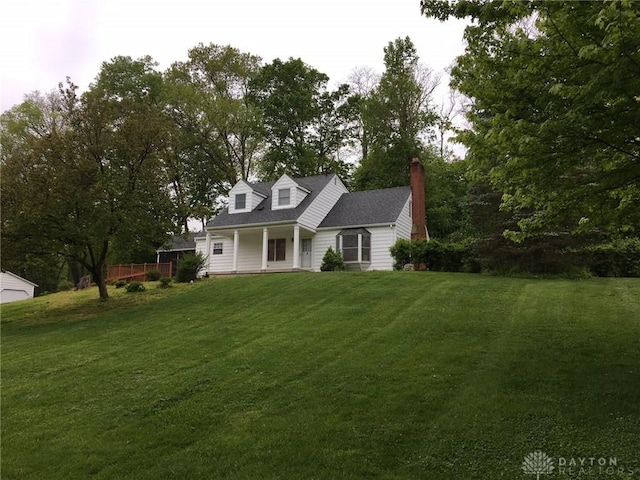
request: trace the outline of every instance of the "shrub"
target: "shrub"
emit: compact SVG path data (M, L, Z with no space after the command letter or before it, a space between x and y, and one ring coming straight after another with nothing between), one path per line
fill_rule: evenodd
M114 283L116 289L125 287L127 284L125 280L119 280Z
M186 254L179 262L176 273L176 282L188 282L196 279L199 271L204 267L206 260L204 256L200 251L194 254Z
M587 257L591 272L597 276L606 277L640 277L640 239L636 238L629 238L612 241L614 242L589 247L584 250Z
M436 271L450 271L454 272L465 271L479 271L472 259L472 244L469 242L449 243L445 243L435 239L430 240L422 239L418 239L411 241L404 239L400 239L389 249L394 259L394 268L401 269L407 264L412 264L416 267L424 263L429 270Z
M135 281L130 283L126 286L126 291L129 293L140 292L145 291L145 286L140 282Z
M145 277L147 281L157 281L159 280L161 276L161 272L158 270L153 269L155 270L150 270L146 272Z
M411 241L406 239L398 239L389 249L391 254L394 259L394 268L401 271L406 264L412 263L412 250L413 246Z
M63 279L65 280L61 280L58 284L58 291L68 291L74 288L74 283L67 279Z
M159 288L169 288L172 281L173 280L169 277L163 277L159 279L160 285L159 283Z
M322 271L340 271L345 270L344 262L342 257L339 252L334 251L332 247L329 247L322 259L322 263L320 269Z

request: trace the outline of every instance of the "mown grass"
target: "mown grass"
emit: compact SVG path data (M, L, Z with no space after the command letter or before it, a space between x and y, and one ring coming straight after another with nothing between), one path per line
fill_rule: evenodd
M2 306L2 479L202 479L413 479L532 478L521 470L524 456L538 449L553 457L615 457L624 468L640 468L640 281L636 279L539 280L418 272L376 272L370 273L290 274L210 279L190 286L132 294L113 291L109 302L99 302L94 295L71 293ZM629 478L628 474L615 472L605 478Z

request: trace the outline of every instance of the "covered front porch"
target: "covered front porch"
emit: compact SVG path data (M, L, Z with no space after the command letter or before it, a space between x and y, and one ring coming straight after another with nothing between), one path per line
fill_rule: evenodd
M312 253L314 232L296 223L291 224L256 226L221 229L213 229L207 232L207 251L212 253L212 259L209 263L209 273L214 274L233 273L250 273L283 272L306 270L313 270ZM216 244L216 240L212 238L212 234L224 238L227 248Z

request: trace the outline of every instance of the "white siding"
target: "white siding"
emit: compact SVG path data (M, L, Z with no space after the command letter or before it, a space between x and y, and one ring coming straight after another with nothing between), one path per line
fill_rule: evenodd
M238 263L237 267L239 272L244 271L260 271L262 267L262 257L263 239L262 234L248 233L240 231L239 238L239 242ZM291 241L292 231L287 233L279 232L269 232L269 240L284 238L286 240L285 261L268 261L267 266L267 270L291 269L293 265L293 242Z
M264 200L264 196L254 191L249 184L241 180L230 190L229 197L229 214L248 212L251 211ZM235 196L238 194L246 194L246 208L238 211L235 207Z
M342 194L349 192L340 179L335 175L317 196L311 204L299 218L298 222L302 225L314 229L320 224L339 199Z
M317 232L313 240L312 251L312 269L315 271L319 271L322 263L322 259L330 246L335 250L336 246L336 236L340 230L322 230Z
M8 273L0 272L0 303L5 303L32 298L34 294L34 290L36 285L18 276Z
M300 204L308 194L306 190L302 188L292 179L288 175L284 174L272 187L272 210L294 208ZM290 194L290 203L287 205L279 206L279 194L281 189L288 189Z
M383 226L381 227L368 227L367 229L371 234L371 262L367 269L368 270L393 270L393 259L389 251L389 249L394 243L396 235L396 227Z
M293 192L293 198L292 202L297 206L306 198L309 193L308 191L300 187L296 187Z
M240 231L239 234L239 241L238 260L237 267L238 271L256 271L261 269L262 259L262 234L253 234Z
M410 239L411 237L412 220L411 215L411 198L409 197L396 223L396 237L393 242L394 244L397 239Z
M216 273L229 272L232 270L233 250L233 239L215 235L211 235L210 252L206 252L206 237L198 238L196 240L196 252L201 252L207 259L205 271L209 273ZM214 255L213 251L215 243L222 243L223 253Z
M393 259L389 251L397 237L397 225L385 225L374 227L365 227L371 234L371 263L361 263L361 270L393 270ZM314 239L313 252L313 269L319 271L321 266L323 257L329 247L336 249L336 237L342 228L328 230L322 230L317 233Z

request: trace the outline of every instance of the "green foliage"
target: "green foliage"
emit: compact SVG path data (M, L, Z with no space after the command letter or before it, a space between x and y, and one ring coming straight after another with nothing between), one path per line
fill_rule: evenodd
M157 281L159 280L161 276L161 272L158 270L150 270L145 273L145 277L147 281Z
M127 293L131 293L142 292L146 290L145 285L140 282L134 281L126 285L126 291Z
M402 269L406 264L411 264L418 270L423 263L430 271L469 272L476 272L480 269L472 259L472 243L468 241L454 243L435 240L417 239L412 241L405 239L398 239L390 249L391 254L394 259L394 269Z
M425 170L425 187L426 215L430 237L448 241L456 241L470 236L474 233L472 227L467 202L467 191L469 187L469 183L465 175L468 167L466 160L446 161L429 151L425 151L420 157Z
M344 176L349 170L348 164L339 159L337 153L344 145L347 139L343 104L346 100L348 89L346 85L341 85L334 91L327 90L328 76L309 66L300 59L292 58L285 62L276 58L272 63L265 65L251 83L251 102L259 107L263 115L264 123L264 132L268 148L261 162L261 176L265 179L276 179L285 173L297 176L307 176L321 174L326 168Z
M57 292L58 290L59 292L73 290L74 286L73 282L67 279L62 279L58 284Z
M167 288L171 287L171 284L173 280L169 277L163 277L159 278L159 288Z
M323 257L321 267L320 266L321 271L341 271L345 270L345 266L344 261L341 254L337 252L330 246Z
M250 81L257 75L261 68L260 58L229 46L199 44L188 51L188 61L174 63L165 73L167 102L171 105L168 113L173 121L172 147L165 157L170 176L171 186L177 204L176 223L188 228L188 218L211 218L217 211L217 198L227 193L229 188L239 179L246 179L256 171L255 156L263 147L262 112L248 101L247 96Z
M431 241L418 240L415 242L415 257L416 263L424 263L430 271L436 271L460 272L464 271L477 271L478 269L472 261L472 244L469 242L460 242L456 243L446 242L442 242L436 239L429 240Z
M364 129L368 136L369 149L355 173L355 186L360 190L400 186L408 184L409 163L412 157L419 155L425 146L423 140L436 117L429 107L430 96L439 81L432 72L420 64L416 49L410 38L406 37L388 43L384 50L385 69L376 88L366 97L358 101Z
M58 92L45 97L35 97L25 100L25 107L18 106L2 115L0 128L2 143L3 239L13 243L19 241L22 252L53 252L77 262L91 274L98 286L100 298L108 298L105 279L107 260L112 249L145 246L152 244L167 231L173 213L162 161L168 122L161 103L162 79L149 56L135 61L128 57L117 57L103 64L94 83L81 96L70 81Z
M394 269L398 270L402 270L405 265L412 263L413 253L413 244L410 240L406 239L398 239L390 248L391 255L394 259Z
M124 280L117 280L114 285L116 289L122 288L127 286L127 282Z
M587 261L591 272L595 275L603 277L640 277L640 238L627 238L604 244L587 247L581 252L587 257Z
M640 147L637 138L640 110L638 95L640 88L640 3L627 1L593 2L474 2L422 1L423 13L436 18L471 17L474 21L466 30L467 49L452 71L453 85L473 101L468 116L472 126L459 136L469 149L468 158L476 179L486 181L501 194L501 208L517 215L516 224L507 233L516 240L549 232L599 232L627 235L640 230L640 190L638 170Z
M198 273L206 265L206 259L202 252L195 253L186 254L179 260L175 278L176 282L187 282L196 280Z

